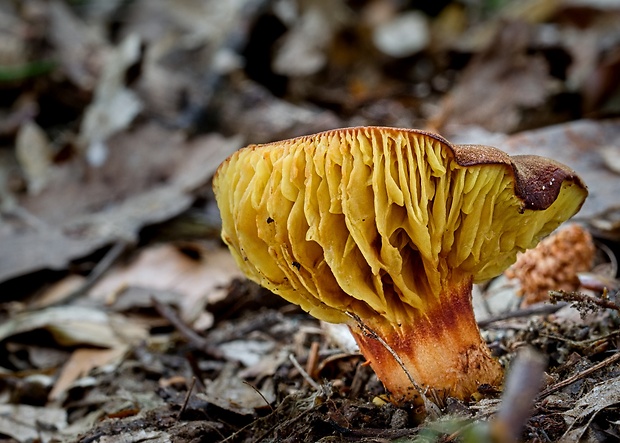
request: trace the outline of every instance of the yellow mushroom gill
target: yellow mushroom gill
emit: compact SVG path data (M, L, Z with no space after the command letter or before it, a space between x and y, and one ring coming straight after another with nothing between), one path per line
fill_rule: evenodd
M578 210L582 188L569 181L562 185L560 193L577 191L574 199L558 198L547 211L525 210L523 201L515 193L515 177L512 165L503 163L461 165L444 139L420 132L369 127L335 131L244 149L233 155L219 170L215 182L224 225L223 238L231 247L241 267L253 279L321 318L330 321L344 321L343 312L372 311L392 322L413 317L437 295L454 270L473 275L477 282L499 273L515 259L517 252L530 247L564 220L564 213Z
M480 337L471 306L471 284L493 277L514 262L517 253L532 246L580 209L588 191L573 171L553 161L533 156L511 156L487 146L453 145L441 137L423 131L373 127L341 129L263 145L252 145L235 153L218 168L213 184L222 219L222 236L243 272L250 278L322 320L348 323L358 344L379 377L397 399L412 399L411 377L422 385L464 400L482 383L498 384L503 372ZM390 351L365 331L368 327L390 347ZM352 317L364 321L364 329L352 321Z

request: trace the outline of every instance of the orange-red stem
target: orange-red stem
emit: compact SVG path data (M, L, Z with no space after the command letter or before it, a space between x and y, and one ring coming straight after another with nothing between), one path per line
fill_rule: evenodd
M503 372L501 365L492 357L488 348L482 339L474 315L471 299L472 282L470 278L450 287L423 313L407 324L397 325L390 324L382 317L362 319L366 328L355 325L351 325L351 330L363 354L367 359L377 375L397 403L413 400L418 396L417 390L412 384L405 370L422 390L432 389L441 397L450 396L466 400L484 383L495 387L501 383ZM404 368L399 364L393 353L399 356ZM390 352L377 336L381 338L394 353Z

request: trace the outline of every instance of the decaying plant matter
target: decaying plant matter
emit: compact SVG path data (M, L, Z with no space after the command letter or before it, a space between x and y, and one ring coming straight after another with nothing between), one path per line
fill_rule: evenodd
M246 275L323 321L347 323L367 360L397 402L414 399L417 394L409 376L422 388L432 388L439 395L467 398L482 384L499 385L504 372L483 341L473 314L471 299L472 284L496 276L514 262L517 252L530 248L579 210L588 192L575 172L557 162L535 156L509 156L494 147L452 144L438 135L416 130L369 127L336 130L264 145L252 145L235 153L220 166L213 183L223 222L222 236Z
M536 303L549 300L549 290L576 291L580 285L578 273L588 271L592 268L595 252L594 242L589 232L577 224L570 224L542 241L534 248L519 255L516 262L506 272L507 277L518 279L520 286L520 293L523 297L522 304L526 306Z

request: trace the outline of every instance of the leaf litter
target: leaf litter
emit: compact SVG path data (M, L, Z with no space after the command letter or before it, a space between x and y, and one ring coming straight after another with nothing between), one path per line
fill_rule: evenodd
M618 440L618 342L619 178L615 152L620 142L620 90L617 83L620 11L615 1L443 2L443 6L380 1L187 1L83 2L27 0L0 4L0 86L0 438L4 441L245 441L485 441L496 440L604 442ZM575 169L589 186L590 196L576 220L593 235L596 252L592 268L577 273L579 285L553 287L551 301L520 308L519 285L503 276L477 288L475 303L485 339L510 374L504 392L482 389L471 402L439 401L437 417L428 419L414 406L396 407L385 401L384 389L341 329L324 325L260 287L244 280L218 239L219 221L209 182L218 164L238 147L346 126L366 124L434 128L456 143L489 143L512 154L533 153L557 159ZM548 362L541 376L537 357L516 358L527 345ZM561 264L573 253L570 246L554 259ZM540 390L533 381L542 376Z

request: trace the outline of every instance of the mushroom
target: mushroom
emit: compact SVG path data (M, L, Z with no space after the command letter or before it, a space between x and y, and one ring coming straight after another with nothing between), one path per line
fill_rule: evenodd
M340 129L268 144L249 146L231 155L217 170L213 185L222 219L222 236L245 275L321 320L348 325L362 352L396 403L417 399L421 390L433 389L436 395L467 399L483 384L498 386L503 378L503 368L490 352L482 338L474 316L471 299L472 285L498 275L516 260L516 253L532 247L581 208L588 191L576 173L560 163L537 156L511 156L491 146L453 145L439 135L417 130L375 127Z

